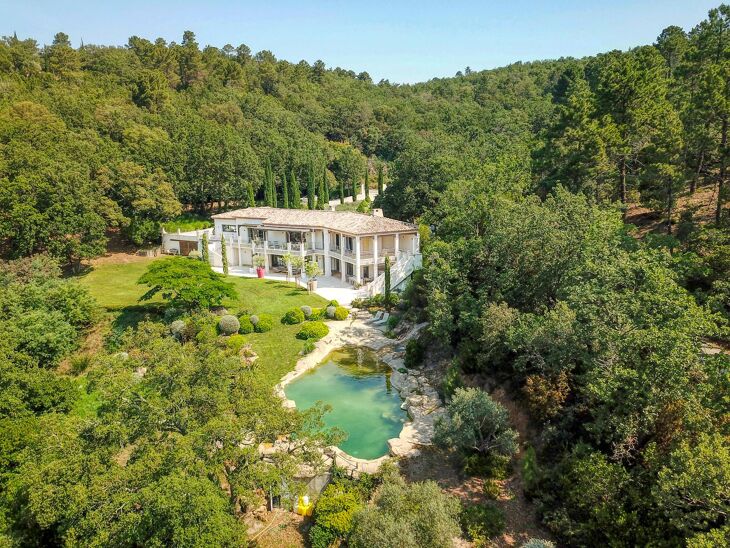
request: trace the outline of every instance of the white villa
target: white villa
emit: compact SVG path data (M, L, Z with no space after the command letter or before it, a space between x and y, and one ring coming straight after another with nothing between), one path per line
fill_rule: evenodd
M226 240L226 252L230 271L253 273L254 256L262 256L266 273L291 273L291 266L285 262L285 254L298 255L307 260L317 261L325 276L336 279L347 285L365 289L365 293L372 295L383 291L384 283L383 273L385 258L390 256L392 288L397 288L421 263L418 229L415 225L384 217L381 210L376 209L370 214L336 211L251 207L213 215L214 227L205 231L172 234L163 233L163 252L186 255L201 248L203 232L209 233L209 254L212 267L222 267L221 238Z

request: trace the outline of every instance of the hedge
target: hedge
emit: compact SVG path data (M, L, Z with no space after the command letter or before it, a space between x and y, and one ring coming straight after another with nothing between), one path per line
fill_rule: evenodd
M311 339L318 340L325 336L329 333L329 329L323 322L317 321L305 323L302 328L297 334L296 337L304 340Z

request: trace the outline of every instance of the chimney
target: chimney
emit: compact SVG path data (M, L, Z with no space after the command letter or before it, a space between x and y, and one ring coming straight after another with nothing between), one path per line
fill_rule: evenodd
M372 216L381 217L383 217L383 210L379 208L373 208L372 211Z

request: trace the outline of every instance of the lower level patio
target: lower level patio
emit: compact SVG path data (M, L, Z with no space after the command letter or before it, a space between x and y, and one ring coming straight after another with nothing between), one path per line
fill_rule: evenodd
M315 292L319 295L328 300L335 300L342 305L349 306L354 299L368 296L366 289L356 289L351 285L342 281L338 275L334 276L319 276L317 279L317 288ZM248 277L257 277L255 269L250 267L232 267L229 268L229 276ZM287 276L283 273L271 273L267 272L263 279L271 279L283 281L287 281ZM222 267L213 267L214 271L222 273ZM299 285L303 287L307 284L299 279ZM293 283L295 278L289 276L289 281Z

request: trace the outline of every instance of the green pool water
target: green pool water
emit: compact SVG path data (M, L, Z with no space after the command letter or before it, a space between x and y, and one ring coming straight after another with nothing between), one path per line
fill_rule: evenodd
M339 447L352 456L365 459L375 459L388 453L387 440L399 435L407 415L400 407L402 403L397 391L390 384L390 367L379 361L371 350L360 347L344 347L331 352L321 364L296 379L284 388L287 398L293 400L298 408L303 410L311 407L319 400L331 406L333 410L325 415L324 422L329 427L338 427L347 433L348 437Z

